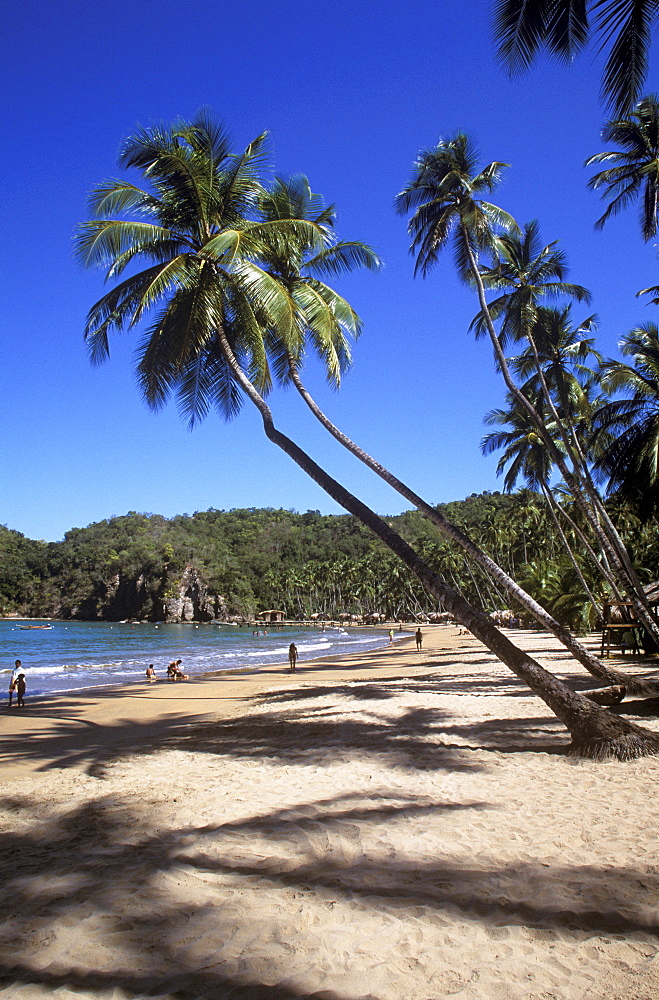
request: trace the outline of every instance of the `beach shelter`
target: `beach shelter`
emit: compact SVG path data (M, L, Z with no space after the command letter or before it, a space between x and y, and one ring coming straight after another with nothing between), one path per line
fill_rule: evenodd
M257 617L261 618L266 622L274 623L283 622L285 618L285 612L278 610L267 610L259 613Z

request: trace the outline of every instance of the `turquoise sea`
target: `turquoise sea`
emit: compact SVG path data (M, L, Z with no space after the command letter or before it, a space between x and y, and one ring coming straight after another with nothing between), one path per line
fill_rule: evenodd
M285 627L268 629L268 635L253 635L253 629L207 624L148 624L27 621L0 619L0 670L8 680L16 658L21 659L27 682L27 693L30 697L58 692L143 681L147 665L153 663L159 677L164 678L167 665L173 659L181 659L184 671L191 675L220 670L257 669L261 666L288 661L288 644L296 642L301 662L323 656L360 652L384 645L388 640L387 632L380 629L329 627L325 629ZM40 624L53 625L47 629L25 628Z

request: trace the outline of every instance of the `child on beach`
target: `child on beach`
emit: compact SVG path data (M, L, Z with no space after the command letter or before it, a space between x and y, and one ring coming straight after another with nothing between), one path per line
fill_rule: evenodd
M155 673L154 666L155 665L151 664L146 668L146 676L147 680L151 683L157 681L157 677Z
M17 701L17 707L24 707L24 698L26 687L25 673L19 673L16 683Z

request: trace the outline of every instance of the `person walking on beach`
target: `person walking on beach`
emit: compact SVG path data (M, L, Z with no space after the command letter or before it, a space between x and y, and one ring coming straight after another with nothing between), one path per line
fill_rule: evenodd
M415 634L416 643L416 647L417 651L420 651L422 647L422 643L423 637L422 632L420 628L418 628Z
M291 643L289 647L289 658L290 670L294 671L296 668L298 653L297 647L295 643Z
M393 643L394 639L394 633L393 629L390 629L389 632L389 642L390 644Z

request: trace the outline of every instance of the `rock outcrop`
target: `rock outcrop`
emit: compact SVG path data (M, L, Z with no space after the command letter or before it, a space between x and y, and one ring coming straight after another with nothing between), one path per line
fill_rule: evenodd
M169 581L162 605L161 619L168 623L202 621L207 621L219 617L226 618L227 610L223 595L211 594L196 568L187 565L178 581Z

